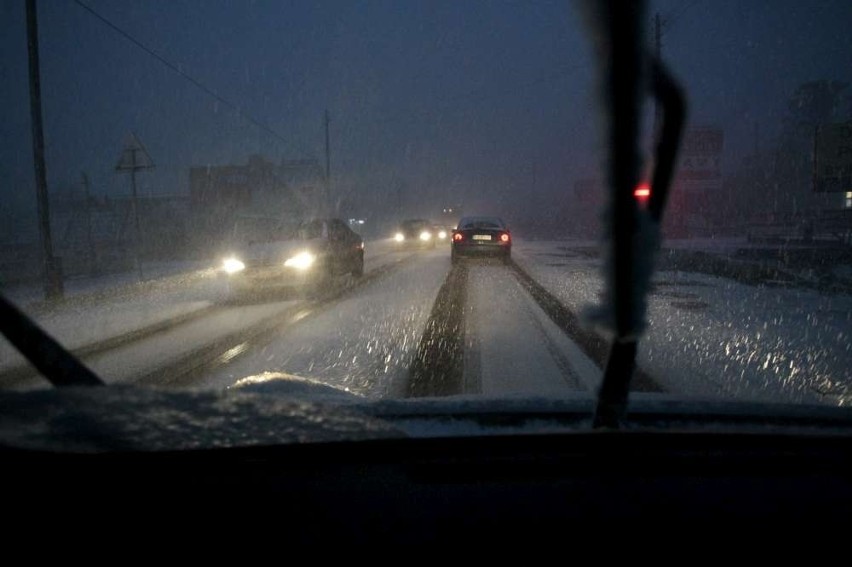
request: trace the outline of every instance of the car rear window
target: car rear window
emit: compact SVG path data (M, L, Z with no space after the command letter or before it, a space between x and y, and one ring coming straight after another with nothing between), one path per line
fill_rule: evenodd
M499 229L504 227L503 223L498 219L464 219L459 223L459 228L466 229L472 228L489 229Z

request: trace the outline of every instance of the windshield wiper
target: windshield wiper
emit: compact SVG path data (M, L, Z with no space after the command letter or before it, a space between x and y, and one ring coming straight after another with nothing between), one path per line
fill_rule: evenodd
M85 386L104 385L103 381L6 298L0 293L0 331L19 352L46 378L54 385L60 387L81 385Z
M653 268L653 258L659 244L660 229L686 115L686 99L677 83L659 59L649 53L645 40L646 2L635 2L586 0L583 4L598 61L605 121L606 169L609 198L604 301L609 303L592 314L592 319L613 338L599 394L593 423L595 427L617 428L626 413L628 391L634 369L639 335L645 327L646 296ZM633 193L640 179L641 161L640 138L642 107L645 91L649 87L662 112L662 122L659 129L651 191L647 212L640 209Z

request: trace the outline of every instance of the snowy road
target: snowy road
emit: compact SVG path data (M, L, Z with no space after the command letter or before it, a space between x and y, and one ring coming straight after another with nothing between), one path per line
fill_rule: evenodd
M398 397L404 394L410 365L437 293L450 267L447 250L420 252L398 269L329 305L317 308L316 313L295 325L289 326L254 344L231 363L216 369L203 379L202 385L221 388L232 385L236 380L268 371L289 373L318 380L354 393L371 397Z
M465 393L480 393L488 395L557 395L577 390L595 393L601 378L600 370L555 324L519 283L511 270L497 262L490 264L473 264L468 269L468 310L466 314L466 345L464 359Z
M107 382L149 381L165 368L194 353L198 354L222 341L229 342L235 336L284 321L299 312L297 301L276 301L244 305L231 305L227 292L227 283L218 273L208 269L178 278L148 282L135 288L120 288L105 294L76 297L52 310L44 310L40 304L31 314L41 326L68 348L74 351ZM11 345L4 341L0 345L0 386L13 387L45 384L25 363L23 359ZM365 274L377 274L410 256L411 252L399 251L388 241L370 242L365 253ZM343 279L338 283L338 291L352 284L351 280Z
M430 318L451 315L433 312L433 305L451 268L447 250L421 252L401 268L305 318L297 324L287 326L244 349L231 361L209 372L199 384L217 388L228 387L240 379L269 372L282 372L310 378L370 398L397 397L407 394L410 367L422 346L424 330ZM474 262L467 268L464 349L461 355L463 374L458 387L443 394L532 395L558 395L571 391L594 391L600 379L600 372L593 362L554 324L518 282L508 266Z
M590 247L567 243L515 242L515 266L481 259L451 267L448 246L419 252L400 252L386 244L369 251L363 281L344 279L332 295L318 301L297 300L258 302L243 305L219 304L214 299L174 289L174 298L208 302L215 307L168 327L86 357L85 362L108 382L223 389L246 377L279 371L309 378L370 398L459 394L560 396L570 392L596 392L607 344L582 326L576 315L586 304L596 301L600 287L600 261ZM662 271L655 276L649 311L650 328L641 340L635 389L699 397L846 404L852 386L850 344L852 298L845 294L824 295L811 290L756 287L704 274ZM141 309L146 300L141 296L125 302L128 310ZM166 301L164 311L185 305L179 301ZM23 385L45 385L40 377Z

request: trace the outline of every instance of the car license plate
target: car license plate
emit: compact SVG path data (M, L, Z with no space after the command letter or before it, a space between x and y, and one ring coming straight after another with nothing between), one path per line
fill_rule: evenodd
M472 236L473 240L481 240L490 241L491 239L491 235L486 235L476 234Z

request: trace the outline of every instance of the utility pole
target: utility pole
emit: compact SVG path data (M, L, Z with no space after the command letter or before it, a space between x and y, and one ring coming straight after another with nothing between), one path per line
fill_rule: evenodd
M142 250L142 237L137 200L136 171L143 169L154 169L154 163L147 151L138 139L135 134L131 132L126 141L125 146L116 166L116 171L129 171L131 184L131 209L134 216L135 226L135 262L139 280L144 279L140 257ZM141 153L142 159L137 159L137 153Z
M660 12L655 12L654 31L654 56L656 61L661 61L661 46L662 26ZM654 126L653 130L655 138L659 135L659 130L661 119L661 110L659 101L655 98Z
M328 111L326 108L324 118L325 142L325 167L326 189L326 208L332 215L331 206L332 201L331 196L331 185L330 162L330 137L329 128L330 120Z
M129 148L131 159L130 175L131 185L131 206L134 217L135 225L135 261L138 277L140 281L144 279L144 275L142 269L142 265L140 257L142 250L142 235L139 218L138 209L137 196L136 179L135 175L137 167L137 163L136 158L137 148Z
M93 239L92 231L91 202L89 187L89 180L86 173L82 172L81 180L83 189L85 222L86 224L86 245L88 253L89 275L95 275L97 271L96 264L96 256Z
M31 119L38 215L39 215L39 232L42 249L45 299L60 299L63 295L63 281L60 260L53 255L46 173L40 87L40 68L39 64L37 12L36 0L27 0L26 7L29 68Z

